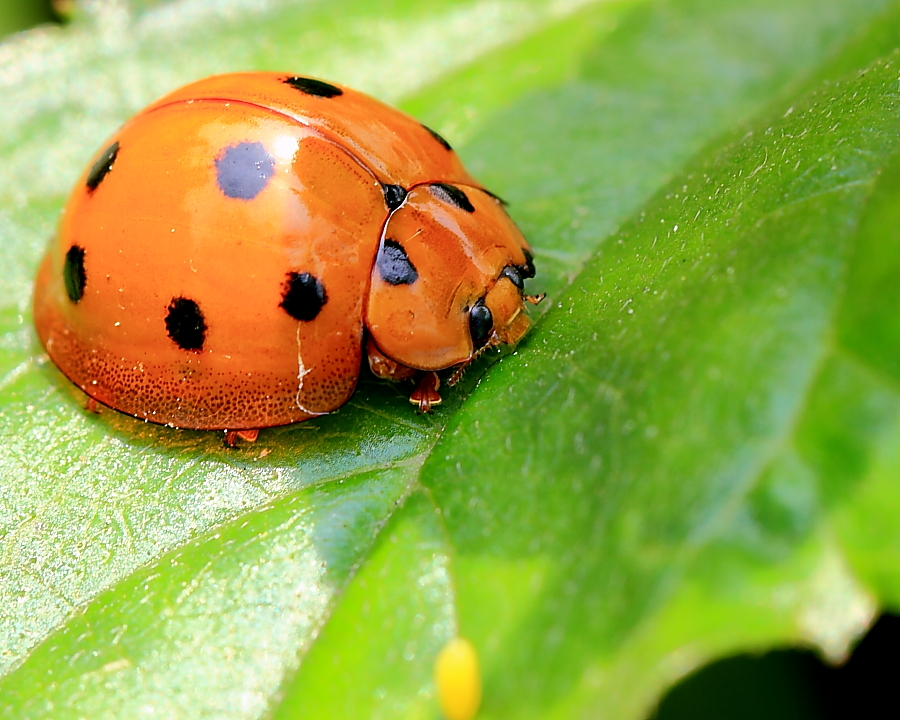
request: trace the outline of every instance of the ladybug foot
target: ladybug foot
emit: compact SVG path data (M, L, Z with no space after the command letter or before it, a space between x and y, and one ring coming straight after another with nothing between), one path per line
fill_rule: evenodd
M230 448L236 448L238 439L248 442L254 442L257 440L259 433L259 429L247 429L243 430L225 430L225 445Z
M91 397L88 397L85 406L86 410L99 415L100 411L99 404L97 400Z
M417 406L420 413L430 412L432 407L441 403L441 398L437 391L440 385L440 381L438 375L434 372L423 372L420 377L415 388L409 398L410 403Z

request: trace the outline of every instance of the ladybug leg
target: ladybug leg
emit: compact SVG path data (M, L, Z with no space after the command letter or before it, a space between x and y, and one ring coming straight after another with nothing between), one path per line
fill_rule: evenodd
M441 403L441 398L437 391L440 385L440 380L437 374L431 371L424 371L419 378L418 382L409 399L410 403L417 406L420 413L430 412L432 407Z
M247 429L243 430L225 430L225 445L230 448L236 448L238 439L239 439L249 442L253 442L257 440L259 433L259 429Z
M542 293L538 295L523 295L523 299L527 302L533 305L538 305L546 297L546 293Z
M85 406L88 411L99 415L100 411L98 401L92 397L88 397Z

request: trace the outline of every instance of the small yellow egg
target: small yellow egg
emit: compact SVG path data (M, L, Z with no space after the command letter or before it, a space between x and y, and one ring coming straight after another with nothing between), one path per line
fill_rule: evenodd
M477 653L472 643L465 639L457 637L447 642L438 655L435 665L434 677L439 703L446 720L473 720L478 710L481 698L481 681Z

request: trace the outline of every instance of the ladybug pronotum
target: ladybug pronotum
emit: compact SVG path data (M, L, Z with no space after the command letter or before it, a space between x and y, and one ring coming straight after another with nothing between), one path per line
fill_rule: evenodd
M33 301L36 326L46 350L61 371L95 401L144 420L175 427L226 430L231 444L238 434L251 440L258 429L301 421L336 410L354 393L364 352L375 376L392 380L417 380L410 400L425 412L439 402L437 370L463 367L488 346L516 343L530 326L523 303L539 299L524 294L524 280L535 275L529 246L505 211L502 202L469 176L445 139L417 121L358 92L315 79L274 73L243 73L213 77L191 84L153 103L119 129L92 161L67 202L58 232L40 268Z

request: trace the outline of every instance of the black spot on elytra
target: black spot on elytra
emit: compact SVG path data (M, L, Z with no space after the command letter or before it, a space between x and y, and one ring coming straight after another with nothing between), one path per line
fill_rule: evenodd
M67 295L73 303L78 303L83 296L86 283L86 275L84 263L85 251L82 247L73 244L66 253L63 269L63 279Z
M275 161L261 142L243 142L224 149L215 160L218 187L227 197L248 200L255 198L265 187L275 171Z
M495 200L499 204L504 207L507 207L509 203L501 197L494 193L486 189L482 188L482 192L483 192Z
M109 146L95 162L92 166L85 181L89 193L93 193L112 169L118 154L120 146L117 140Z
M342 95L343 91L335 85L315 79L295 76L287 78L282 82L308 95L317 97L330 98Z
M207 328L203 315L197 303L193 300L182 297L176 297L170 302L165 320L168 335L182 350L200 351L204 345Z
M440 144L448 151L452 151L452 147L446 139L441 135L437 132L426 125L421 124L424 129Z
M379 250L376 260L376 265L383 280L391 285L408 285L414 283L418 278L417 270L409 259L405 250L400 244L387 237Z
M307 322L315 319L327 301L327 295L323 285L316 277L306 272L302 273L290 272L284 284L282 298L280 305L293 319Z
M470 333L475 347L480 347L487 342L493 329L493 318L490 310L484 303L484 298L477 301L470 311L469 318Z
M407 192L402 186L389 184L383 186L383 190L386 204L390 210L394 210L400 207L403 203L407 196Z
M535 269L533 261L533 255L529 249L522 249L526 259L525 264L517 267L524 278L533 278L535 275Z
M456 186L444 183L436 183L428 186L429 190L439 199L449 203L469 213L473 213L475 209L468 197L463 191Z
M501 278L505 277L509 279L520 291L524 291L524 281L520 272L519 269L514 266L506 266L503 270L500 275Z

